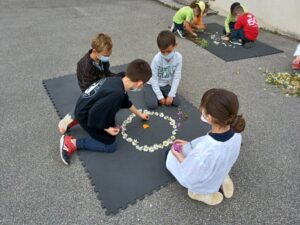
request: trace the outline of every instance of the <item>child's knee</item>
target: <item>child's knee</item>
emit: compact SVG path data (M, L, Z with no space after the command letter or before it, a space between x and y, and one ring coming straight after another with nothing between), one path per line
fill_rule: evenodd
M150 101L146 102L147 109L148 108L152 110L154 110L158 108L158 102L156 101Z
M176 107L180 105L180 101L179 101L178 97L177 97L173 99L173 101L172 105Z
M106 148L106 152L108 153L112 153L116 151L117 149L117 145L115 141L113 144L107 146Z

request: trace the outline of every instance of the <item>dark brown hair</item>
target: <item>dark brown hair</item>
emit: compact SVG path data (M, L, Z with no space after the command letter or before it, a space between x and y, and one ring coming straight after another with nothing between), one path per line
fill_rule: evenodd
M174 33L168 30L163 30L165 31L162 31L158 34L157 41L158 48L161 50L163 50L167 49L170 45L175 46L176 44L176 39Z
M246 124L245 120L242 115L238 115L239 105L238 99L236 95L232 92L224 89L211 89L206 91L202 97L200 105L200 110L203 109L205 110L205 113L210 115L213 117L213 121L221 126L225 126L229 125L235 132L239 133L244 130Z
M145 83L151 78L152 74L152 72L150 66L145 60L141 59L135 59L137 60L133 60L128 66L126 71L126 75L131 81L135 82L139 81L143 81L143 83Z
M236 15L238 13L244 13L244 10L242 6L240 5L236 6L233 10L233 15Z
M230 10L231 14L233 14L234 10L237 6L240 6L240 3L239 2L235 2L231 5Z

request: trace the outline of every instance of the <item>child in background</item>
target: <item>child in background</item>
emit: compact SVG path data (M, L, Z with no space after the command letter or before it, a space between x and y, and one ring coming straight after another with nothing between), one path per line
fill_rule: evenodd
M151 69L149 64L143 60L138 59L131 62L128 66L125 77L122 78L118 76L103 78L89 87L79 98L76 104L75 111L75 115L80 125L90 136L90 138L85 138L77 139L72 136L61 135L60 144L60 155L64 164L69 165L71 155L77 150L84 150L111 153L115 151L117 147L116 140L116 135L120 132L120 128L116 127L115 118L116 113L122 108L129 108L130 111L144 120L148 120L149 116L137 110L135 106L130 102L127 92L141 89L145 83L151 78Z
M81 58L77 64L77 76L79 88L83 92L94 83L103 78L106 77L114 76L115 74L109 70L110 65L109 60L109 56L111 55L113 46L112 40L110 36L104 33L99 33L91 40L91 49ZM61 134L64 134L67 130L67 129L72 127L78 124L78 122L70 112L58 123L58 129ZM124 71L116 75L118 76L124 76Z
M175 35L170 31L166 30L159 33L157 39L157 44L160 51L155 56L152 61L151 65L152 73L152 77L149 82L145 85L144 92L145 102L147 107L151 109L156 109L159 104L164 105L168 105L178 106L180 103L177 94L177 89L181 79L182 59L182 55L178 52L174 50L177 46Z
M297 48L294 54L295 57L297 57L293 60L292 65L292 69L296 70L300 70L300 44L298 44Z
M197 37L197 35L194 31L193 28L198 28L196 27L200 25L195 25L194 22L195 17L201 16L204 14L206 6L204 2L202 1L194 1L188 6L183 7L177 11L173 18L173 23L171 27L171 31L173 32L177 32L180 37L184 39L185 31L189 32L192 36Z
M235 15L232 14L234 14L233 11L235 7L240 6L240 3L238 2L236 2L232 4L230 8L230 12L227 16L225 21L225 25L223 33L227 36L229 36L231 32L234 28L235 22L236 24L236 19ZM246 11L245 7L241 6L244 10L245 13Z
M200 6L201 5L200 9L204 9L205 10L201 10L199 15L198 16L196 15L194 19L192 24L193 28L197 30L202 29L200 30L206 29L207 25L205 23L204 25L203 19L203 15L204 17L209 9L209 7L208 3L202 2L204 1L199 1Z
M253 14L245 12L242 6L239 5L234 8L233 13L237 18L237 21L234 26L234 31L233 29L230 35L230 42L233 44L240 45L244 45L247 43L252 43L256 40L259 33L259 28L255 17Z
M175 140L175 143L181 147L181 151L175 150L173 145L167 156L166 163L167 168L182 186L188 189L188 196L195 200L203 202L209 205L216 205L222 202L223 198L232 198L234 189L233 182L229 176L229 172L236 161L240 151L242 137L240 133L245 129L245 121L242 115L238 115L239 104L237 96L232 92L222 89L210 89L204 93L201 102L199 111L202 113L201 120L211 125L211 131L204 136L195 139L189 142L182 140ZM219 192L220 187L224 195Z
M92 40L91 45L92 49L91 49L81 58L77 64L77 77L79 86L82 92L83 92L90 86L94 83L101 79L105 77L113 76L114 75L109 69L110 65L109 61L109 57L112 52L113 45L111 37L109 35L102 33L98 33Z

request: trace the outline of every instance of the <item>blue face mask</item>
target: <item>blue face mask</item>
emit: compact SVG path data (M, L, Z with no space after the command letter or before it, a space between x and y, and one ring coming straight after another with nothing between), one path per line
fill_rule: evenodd
M141 91L141 89L137 88L131 89L132 92L137 92Z
M107 56L103 56L99 57L99 60L102 62L108 62L109 61L109 57Z
M163 58L168 61L169 61L174 57L175 53L174 51L170 53L166 56L161 53L162 58Z

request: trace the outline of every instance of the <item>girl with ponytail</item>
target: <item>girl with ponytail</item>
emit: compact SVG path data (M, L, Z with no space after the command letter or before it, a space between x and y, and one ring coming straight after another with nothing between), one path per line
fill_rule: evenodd
M222 89L210 89L203 94L199 109L201 113L201 120L211 125L211 131L204 136L195 139L189 142L182 140L175 140L175 143L172 147L167 156L166 167L170 171L180 184L188 189L188 196L193 199L203 202L209 205L216 205L222 202L223 198L232 198L234 189L233 183L229 175L231 169L238 157L240 150L242 137L240 133L244 130L246 122L243 116L238 114L239 104L237 96L232 92ZM220 188L223 193L219 192Z

